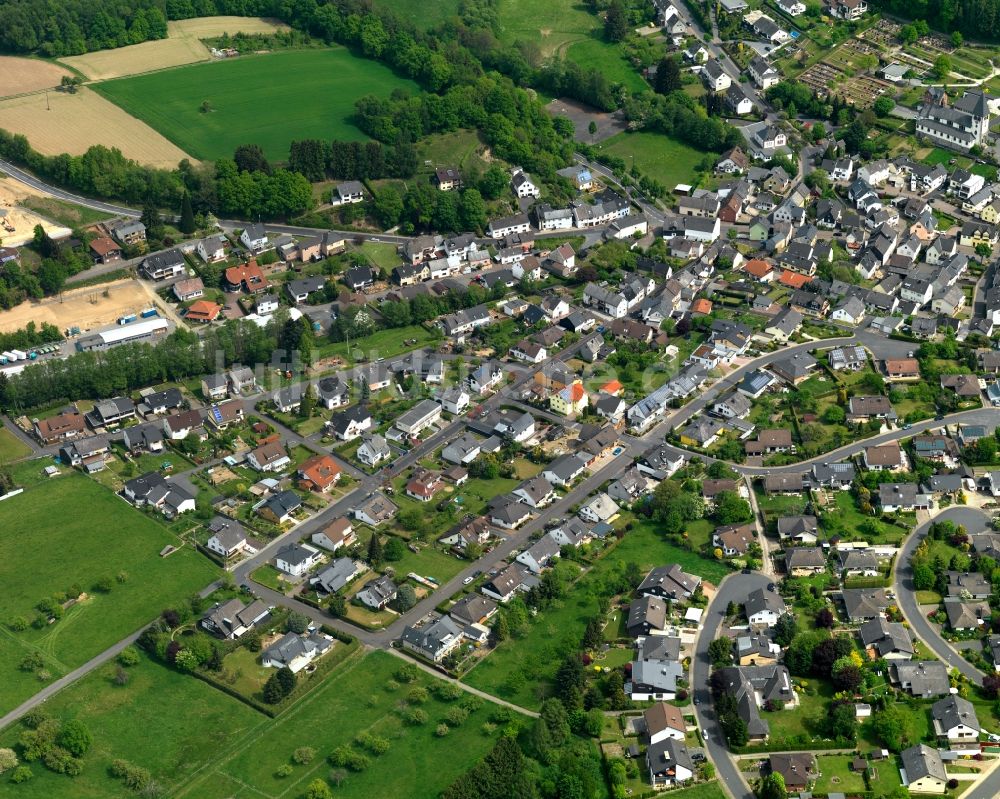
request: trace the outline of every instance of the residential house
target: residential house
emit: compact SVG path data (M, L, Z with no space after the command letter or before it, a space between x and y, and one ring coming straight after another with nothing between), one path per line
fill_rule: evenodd
M328 493L338 481L342 470L332 456L326 454L312 456L300 464L297 474L299 485L302 489L321 493Z
M363 501L354 507L351 512L356 519L372 527L376 527L394 518L398 512L398 507L380 492L374 492Z
M263 666L271 668L287 668L294 673L299 672L328 651L334 644L333 639L326 635L316 634L300 635L290 631L263 652L261 662Z
M398 590L396 585L390 577L383 575L368 582L355 597L368 607L375 610L383 610L388 604L396 599Z
M222 604L218 604L202 618L201 624L207 630L229 640L236 640L269 618L271 609L266 603L257 599L246 605L240 598L234 598Z
M778 618L786 612L784 602L776 592L764 589L756 589L749 594L744 604L746 613L751 629L758 630L763 627L772 628L777 622Z

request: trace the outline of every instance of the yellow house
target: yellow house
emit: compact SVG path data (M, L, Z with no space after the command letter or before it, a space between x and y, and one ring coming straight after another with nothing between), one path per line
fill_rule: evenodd
M923 744L919 744L903 751L901 757L908 781L906 788L910 793L933 794L944 794L948 777L939 751Z
M550 409L554 412L566 416L570 416L580 413L588 406L589 397L580 380L576 380L571 385L567 386L551 396L549 402Z
M994 199L993 201L985 206L980 213L980 217L982 221L991 224L997 224L1000 219L1000 199Z

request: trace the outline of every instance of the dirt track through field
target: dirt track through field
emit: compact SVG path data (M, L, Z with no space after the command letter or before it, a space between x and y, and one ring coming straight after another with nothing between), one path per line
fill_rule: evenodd
M0 101L0 128L27 136L34 149L48 155L68 154L81 155L91 146L99 144L120 149L125 156L148 165L172 168L188 155L150 127L84 86L75 94L56 92L29 95Z
M140 281L127 279L92 287L87 287L66 291L62 295L37 302L26 302L8 311L0 312L0 332L11 332L24 327L32 320L38 325L46 321L63 330L76 325L82 331L115 323L119 317L131 313L137 313L155 305L163 312L163 306L153 291Z
M62 76L73 73L53 63L38 59L7 56L0 56L0 97L4 97L58 87Z

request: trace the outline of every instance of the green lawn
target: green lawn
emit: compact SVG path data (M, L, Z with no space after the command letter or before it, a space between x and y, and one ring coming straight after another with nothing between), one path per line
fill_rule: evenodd
M55 198L38 196L28 196L19 201L19 204L47 218L67 227L74 228L108 219L108 214Z
M872 790L876 796L890 796L901 784L899 768L894 755L890 755L890 759L871 763L869 770L869 779L871 783Z
M815 784L813 790L818 793L840 792L851 794L867 790L862 773L851 770L852 755L822 755L817 757L818 768L821 775Z
M419 170L432 174L432 167L445 166L453 166L459 169L474 167L484 170L489 165L477 154L482 145L477 130L464 130L435 134L426 137L417 144L418 160L421 165ZM424 166L425 161L430 161L432 166Z
M81 775L72 779L53 773L39 763L32 764L34 779L16 787L21 799L101 799L136 796L108 774L108 765L118 757L150 770L155 780L172 792L180 784L195 777L199 771L211 764L216 756L247 736L263 734L271 720L197 678L179 673L142 657L138 666L128 669L129 681L125 687L114 684L115 665L107 664L44 703L45 713L63 720L78 719L84 722L94 737L93 747L84 758L85 766ZM15 724L0 737L3 746L12 746L23 728Z
M358 251L362 254L375 266L384 269L388 272L398 265L402 262L395 245L384 243L365 242L358 247Z
M31 448L23 442L13 433L10 430L0 427L0 464L23 458L31 454Z
M411 572L415 573L422 577L430 577L437 581L439 585L443 585L469 564L431 545L422 545L419 553L414 553L407 548L404 556L401 560L387 564L392 566L400 579Z
M87 477L74 473L29 486L23 494L0 503L0 582L4 587L0 600L0 676L0 708L10 708L49 682L16 667L30 649L42 654L50 679L63 675L154 618L162 609L189 596L212 581L218 572L208 560L186 547L162 559L159 554L166 545L180 543L161 524L143 515ZM88 597L66 609L63 619L40 630L32 628L16 634L5 625L16 616L34 620L37 602L77 585ZM94 584L103 578L112 578L111 593L94 592ZM120 572L126 579L122 584L115 579Z
M597 612L597 596L595 588L609 572L621 568L628 562L637 562L644 572L654 566L674 563L717 584L728 571L725 565L667 543L652 522L637 522L614 549L596 563L590 572L568 590L567 596L534 618L523 635L502 644L473 668L464 679L470 685L528 708L536 709L551 691L551 681L565 654L577 650L586 624Z
M434 797L476 762L495 744L495 736L484 734L482 726L492 712L488 702L445 737L437 737L434 730L452 705L432 699L422 706L429 719L423 726L410 726L401 722L397 708L414 685L430 686L437 681L422 672L415 684L396 688L386 687L404 661L382 652L375 652L336 671L324 684L258 733L243 736L236 744L219 751L211 747L199 746L205 769L176 792L175 796L202 799L299 796L311 780L328 776L331 769L325 757L338 746L351 744L354 737L365 730L390 739L390 750L380 758L373 758L370 767L361 773L350 772L335 791L337 797ZM313 746L318 755L311 765L295 766L292 776L283 779L274 775L278 767L289 762L292 752L299 746Z
M406 327L380 330L369 336L351 341L349 355L347 342L331 343L320 347L320 357L340 356L350 363L365 360L373 361L379 358L390 358L426 346L441 339L440 331L430 331L420 325L412 325ZM416 343L406 344L405 342L416 338Z
M352 122L356 99L369 94L387 98L395 89L418 90L415 83L399 77L379 62L358 57L343 47L291 50L190 66L95 84L97 91L152 127L197 159L230 158L237 146L247 143L259 144L272 160L287 160L290 141L309 138L351 140L367 138ZM200 109L206 100L212 109L205 113Z
M671 190L678 183L690 183L694 177L696 165L706 157L713 157L713 154L701 151L659 133L648 132L621 133L605 141L600 147L602 151L623 158L628 168L634 164L643 174L655 179Z
M673 799L725 799L726 795L721 788L717 780L670 792L669 796Z
M623 57L621 49L602 40L603 31L589 37L571 44L566 52L567 59L586 67L597 69L612 83L621 83L634 93L641 94L650 88L633 65Z

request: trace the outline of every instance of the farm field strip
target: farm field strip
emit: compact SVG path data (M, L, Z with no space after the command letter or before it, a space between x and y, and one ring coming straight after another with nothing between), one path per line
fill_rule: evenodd
M260 56L249 56L94 84L96 91L113 103L156 130L186 152L200 159L230 158L237 145L252 142L261 145L269 158L286 160L290 141L305 138L363 140L365 136L352 122L355 101L366 94L387 96L399 88L417 90L415 83L399 77L382 64L354 56L344 47L323 49L282 51ZM289 124L289 114L295 115L295 126Z

